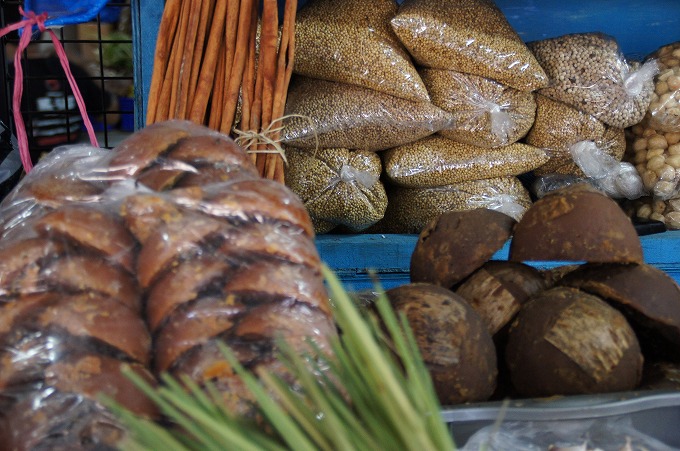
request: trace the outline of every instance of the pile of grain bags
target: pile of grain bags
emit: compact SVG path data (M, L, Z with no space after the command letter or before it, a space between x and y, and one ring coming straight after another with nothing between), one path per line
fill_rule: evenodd
M355 232L364 230L382 218L387 206L387 194L379 177L382 171L381 159L374 153L431 135L451 122L451 115L433 104L410 56L391 29L390 20L398 13L395 0L380 0L369 2L362 0L319 0L305 4L298 12L296 22L296 50L293 80L289 89L282 139L291 160L287 171L287 183L302 199L314 220L317 233L324 233L339 227Z

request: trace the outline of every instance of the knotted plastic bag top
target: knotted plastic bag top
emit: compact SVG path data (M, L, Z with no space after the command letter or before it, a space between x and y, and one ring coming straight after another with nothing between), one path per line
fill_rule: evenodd
M25 0L23 8L27 11L32 11L38 14L47 13L47 18L45 22L45 27L58 27L71 24L77 24L89 21L95 18L100 11L106 4L109 0Z

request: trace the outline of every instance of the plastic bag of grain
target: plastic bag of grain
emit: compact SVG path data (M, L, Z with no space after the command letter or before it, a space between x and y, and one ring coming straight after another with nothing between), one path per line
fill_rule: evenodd
M492 79L522 91L532 91L547 85L548 79L543 69L499 9L492 0L405 0L400 6L397 14L391 21L392 28L418 64L425 67L451 70L481 76Z
M433 69L420 69L420 75L429 93L433 104L451 113L454 118L453 124L439 131L438 134L453 140L481 147L498 147L514 143L527 134L534 120L536 108L533 93L520 91L490 79L449 70Z
M370 2L363 0L318 0L304 4L296 14L294 72L309 77L357 85L411 100L429 100L428 93L414 66L408 53L391 29L390 22L398 10L395 0L374 0Z
M658 199L665 200L677 197L680 193L680 131L659 131L650 125L647 118L641 122L628 129L628 146L625 159L634 164L642 179L648 194Z
M545 150L549 157L548 162L533 171L538 175L557 173L584 176L583 172L573 159L570 149L574 144L583 141L593 142L597 148L618 161L622 160L626 148L625 133L623 129L609 126L591 115L583 112L563 102L555 100L540 94L535 94L537 107L534 123L524 140L528 144Z
M384 218L371 230L381 233L394 233L417 234L431 221L446 211L460 211L486 208L503 212L518 221L531 204L530 194L517 177L508 176L488 179L473 180L450 185L430 188L409 188L392 185L386 186L388 197L388 205Z
M540 93L553 99L562 101L597 118L610 126L624 128L634 125L642 120L650 104L654 88L654 77L658 70L656 60L648 60L644 65L634 62L627 62L614 38L602 33L576 33L527 43L549 77L550 85L539 90Z
M414 142L387 150L381 153L385 170L386 177L394 184L406 187L419 188L433 187L480 179L523 174L541 166L548 161L548 154L542 149L522 143L514 143L507 146L495 148L486 148L460 143L438 135L433 135Z
M680 41L678 41L661 47L645 59L654 60L658 63L659 72L654 79L654 90L648 110L647 118L650 126L660 131L671 132L680 132Z
M379 179L382 170L381 159L375 152L337 148L329 148L309 151L288 147L286 153L288 162L286 178L286 184L300 197L313 220L316 233L327 233L338 225L355 232L364 230L383 218L388 201L384 186Z
M423 101L412 101L354 85L298 76L292 80L288 91L284 123L281 137L284 144L303 149L334 148L363 149L373 151L383 150L417 140L430 135L449 125L452 119L450 114L429 102Z

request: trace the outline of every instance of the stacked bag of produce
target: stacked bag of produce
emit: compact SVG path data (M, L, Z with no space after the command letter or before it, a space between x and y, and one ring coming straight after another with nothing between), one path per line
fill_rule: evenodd
M261 178L248 155L227 136L183 120L153 124L127 138L112 151L80 146L57 148L28 174L0 207L0 449L112 449L126 432L99 397L103 394L136 413L152 418L157 416L156 408L120 371L126 367L151 383L162 373L188 378L202 387L208 381L219 390L231 411L253 415L250 397L216 343L225 342L243 365L254 371L265 369L293 383L274 356L281 337L301 353L308 353L310 337L322 350L328 347L327 338L335 334L310 218L300 200L285 185Z
M396 14L397 6L393 0L366 2L362 0L320 0L303 5L296 17L296 50L294 70L295 74L288 92L285 126L282 132L282 140L291 159L285 182L301 197L321 233L342 227L352 231L362 231L381 219L387 205L387 195L379 178L382 168L377 152L430 135L451 122L450 115L430 102L429 96L409 56L390 27L390 20Z
M522 144L500 151L492 148L510 146L525 134L533 121L535 106L531 91L545 84L545 73L496 7L491 2L448 2L445 8L431 2L413 1L398 6L394 0L382 0L376 4L350 0L335 2L321 0L305 4L297 15L295 78L290 88L286 111L289 116L282 134L293 160L303 168L295 168L291 161L287 183L308 205L318 233L332 231L367 231L416 232L437 213L450 209L494 205L518 215L530 204L529 194L514 176L540 166L547 158L543 152ZM464 58L453 58L447 52L457 55L471 36L495 51L484 56L481 47ZM377 152L381 158L373 158L370 166L354 167L346 163L353 152ZM489 17L488 21L468 25L464 17L472 7L475 17ZM498 64L497 57L511 50L520 57ZM342 211L365 215L362 221L341 217ZM309 168L324 167L325 178L312 176ZM462 165L466 167L467 176L451 173ZM489 174L478 175L488 163L494 166ZM329 148L341 156L329 163ZM441 36L441 29L458 30L451 36ZM369 159L357 155L353 160L365 162ZM442 164L447 175L439 178ZM458 49L452 49L449 41L457 43Z
M288 183L309 208L317 233L338 232L418 233L430 219L443 212L485 207L501 211L518 220L534 199L565 184L587 181L616 199L638 199L649 187L652 179L624 159L626 144L625 130L642 122L646 113L657 123L673 116L677 123L677 101L672 100L677 74L667 67L673 66L673 48L664 49L666 62L658 61L662 55L652 55L643 63L627 61L613 37L599 33L577 33L525 43L492 0L407 0L400 2L385 0L368 5L358 0L306 2L297 15L295 75L287 103L283 140L292 158ZM653 163L661 166L655 176L667 181L672 164L661 164L656 157ZM312 167L325 175L312 176ZM379 158L367 158L366 153L376 153ZM669 189L666 182L657 189Z
M656 61L651 60L642 65L626 61L617 43L612 37L598 33L577 33L527 43L550 79L549 85L538 90L537 99L538 107L534 125L526 137L527 143L546 149L550 155L550 161L536 171L539 195L564 183L586 179L612 197L635 199L643 194L642 181L630 163L621 163L625 149L625 129L641 121L650 103L654 89L653 78L657 71Z
M517 142L525 135L533 123L536 108L532 92L548 83L544 71L492 1L445 1L412 0L403 2L390 24L414 59L433 103L451 114L454 122L434 135L382 152L386 177L390 184L388 207L383 221L376 226L376 230L393 233L417 233L434 217L446 211L456 211L483 207L496 209L519 219L531 202L528 192L516 176L532 170L547 161L547 155L540 149Z
M680 47L680 41L661 47L646 58L656 61L660 69L654 80L654 90L649 107L643 120L629 128L626 160L634 164L643 181L645 189L645 196L627 203L633 217L661 221L670 229L680 229Z

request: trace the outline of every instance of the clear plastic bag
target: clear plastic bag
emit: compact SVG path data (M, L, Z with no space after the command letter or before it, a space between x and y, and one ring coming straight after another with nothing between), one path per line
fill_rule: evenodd
M646 119L629 129L627 154L625 160L634 164L643 181L646 193L660 200L667 200L677 197L680 193L680 132L665 132L656 130Z
M450 185L428 188L408 188L391 185L386 187L388 195L388 205L384 218L371 229L378 233L399 233L418 234L431 221L439 215L447 211L459 211L486 208L502 212L518 221L531 204L531 199L529 193L517 177L510 176L469 181Z
M489 0L404 0L391 23L397 35L418 64L425 67L450 70L485 77L522 91L532 91L548 85L548 79L543 69L493 1Z
M594 141L581 141L572 145L569 150L574 161L583 172L586 177L592 180L592 184L613 198L635 199L645 195L645 190L642 180L636 169L631 163L619 161L600 149Z
M333 148L361 149L372 151L383 150L410 142L432 134L451 124L452 118L450 114L429 102L421 101L412 101L353 85L297 76L292 80L287 97L284 125L281 135L282 142L290 146L306 149Z
M654 79L655 89L648 110L648 124L660 132L680 132L680 41L678 41L661 47L645 59L657 62L659 71Z
M535 121L524 141L528 144L545 150L549 156L549 161L535 171L536 175L556 174L573 175L579 177L584 177L583 171L574 161L570 150L571 146L584 141L592 141L600 151L605 153L618 161L622 160L626 149L626 139L624 130L607 125L593 116L583 112L563 102L552 99L540 94L536 94L537 109Z
M440 130L438 134L453 140L482 147L500 147L514 143L526 135L535 120L536 104L532 93L520 91L487 78L447 70L431 69L421 69L420 74L430 94L433 104L454 115L453 125Z
M415 142L387 150L381 153L385 168L386 177L394 184L406 187L419 188L433 187L486 178L521 175L541 166L548 161L548 154L542 149L521 143L516 143L497 148L484 148L453 141L442 136L434 135Z
M656 60L649 60L642 64L627 61L620 50L617 42L613 37L600 33L575 33L552 38L526 43L548 75L550 82L549 86L539 89L540 93L553 99L564 102L595 117L608 125L622 129L636 124L642 120L650 104L654 88L654 77L658 71Z
M379 179L382 169L380 157L375 152L343 149L320 149L316 151L307 151L288 147L286 152L289 163L285 183L301 198L311 217L322 226L315 231L325 233L337 226L342 226L354 232L362 231L379 221L384 215L388 200L383 184ZM330 224L334 225L329 229Z
M620 416L600 419L548 421L509 421L485 427L472 435L461 449L463 451L477 451L483 449L490 451L520 450L529 451L561 450L580 451L631 451L636 450L677 451L677 449L666 444L637 430L628 416Z
M125 407L149 418L158 418L157 407L120 372L127 366L153 384L161 372L191 377L199 386L209 379L221 390L230 408L245 415L253 413L248 394L216 346L217 340L226 342L242 362L288 376L273 357L279 333L299 352L309 352L307 337L315 340L322 350L327 348L327 337L335 334L310 218L299 198L283 184L260 178L248 155L228 137L183 120L153 124L131 135L113 150L67 145L49 152L0 205L0 443L14 449L78 449L83 442L104 449L113 448L127 432L101 401L100 395L107 395Z
M390 26L390 19L398 12L395 0L375 0L368 3L363 0L321 0L307 3L298 11L296 17L295 40L296 47L294 73L314 78L357 85L414 101L429 101L429 95L408 54Z

